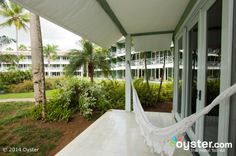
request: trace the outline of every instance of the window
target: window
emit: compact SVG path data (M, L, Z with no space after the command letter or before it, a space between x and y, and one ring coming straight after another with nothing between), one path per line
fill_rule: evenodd
M207 61L206 66L206 85L205 106L209 105L212 101L216 98L220 91L220 75L221 65L220 67L221 61L221 25L222 20L221 16L222 12L222 0L216 0L216 1L207 12L207 37L206 42L207 40L206 47L207 51L206 52ZM218 138L218 125L219 109L219 105L215 107L204 117L204 140L209 141L217 142ZM215 152L210 152L211 155L217 155L217 153Z
M188 74L189 74L188 77L189 81L188 82L188 91L189 93L187 105L187 116L189 116L195 113L196 112L197 100L197 83L198 61L198 23L197 23L189 30L188 34L189 38L189 42L188 59L188 67L189 65ZM193 132L195 132L195 123L192 127Z

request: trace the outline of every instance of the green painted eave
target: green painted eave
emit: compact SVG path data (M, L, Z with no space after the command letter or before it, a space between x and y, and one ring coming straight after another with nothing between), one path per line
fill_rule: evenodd
M131 34L131 36L140 36L153 35L166 34L174 33L174 31L173 30L169 30L167 31L163 31L151 32L137 33Z
M174 37L175 35L179 30L182 25L189 14L198 0L190 0L190 1L187 6L178 23L176 27L174 33Z
M124 28L121 24L120 22L113 11L109 5L106 0L97 0L97 1L106 13L114 23L119 30L123 36L127 36L127 33Z

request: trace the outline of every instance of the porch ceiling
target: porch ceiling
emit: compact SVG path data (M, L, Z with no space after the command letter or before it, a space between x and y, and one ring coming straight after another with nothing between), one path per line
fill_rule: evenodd
M187 5L190 0L147 0L149 1L138 0L70 0L11 0L21 5L25 8L35 13L64 28L101 46L108 48L126 34L130 34L134 36L147 35L154 34L160 36L164 34L155 32L167 32L169 33L174 30L184 11Z

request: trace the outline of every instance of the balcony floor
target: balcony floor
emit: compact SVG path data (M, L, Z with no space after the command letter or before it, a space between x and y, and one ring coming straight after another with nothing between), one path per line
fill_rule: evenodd
M111 110L103 115L89 127L59 152L55 156L156 156L159 154L154 154L150 152L147 146L145 145L143 136L141 136L138 126L135 121L133 112L126 112L122 110ZM175 122L171 113L166 113L148 112L147 114L151 121L159 126L167 126ZM188 156L192 155L190 151L185 151L181 149L177 149L174 155L177 156Z

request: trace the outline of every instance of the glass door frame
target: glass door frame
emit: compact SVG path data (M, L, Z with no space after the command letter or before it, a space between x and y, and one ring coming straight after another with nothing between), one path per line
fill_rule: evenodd
M188 94L182 102L181 114L184 113L183 115L178 115L177 110L177 103L178 89L176 84L178 83L178 49L177 45L179 37L180 39L183 35L183 50L187 52L189 47L188 35L187 31L194 25L194 21L197 21L199 26L198 45L198 57L202 57L198 61L198 66L199 70L198 79L197 89L202 91L202 95L206 95L205 94L206 84L205 76L206 78L206 28L206 16L207 10L214 4L215 0L199 0L193 9L192 9L175 36L175 66L174 64L175 74L174 81L175 85L173 102L174 101L173 109L177 121L181 120L182 118L186 116L187 110L185 109L187 102ZM225 89L231 86L231 68L232 62L231 58L232 52L232 43L233 21L233 4L234 0L222 0L222 35L221 50L222 48L221 64L222 70L220 78L221 81L220 88L221 93ZM228 142L228 131L225 131L225 128L229 127L229 112L230 107L229 104L220 105L219 117L218 138L218 142ZM189 132L188 131L188 135L191 140L203 140L204 124L204 117L201 117L196 123L196 134ZM197 99L197 111L202 110L205 106L205 97L203 96L201 100ZM208 152L204 151L198 153L202 156L209 156ZM217 153L217 156L227 156L228 152L222 153ZM186 79L189 73L186 72L184 77L183 75L183 80L185 77L185 82L187 82ZM186 70L187 65L185 59L183 63ZM231 100L227 99L222 103L229 103ZM186 86L182 92L187 93Z
M178 113L178 107L179 95L178 97L179 77L179 44L178 44L180 39L182 38L182 42L183 56L183 60L182 67L183 65L182 74L182 82L185 82L186 76L186 57L187 59L186 52L186 28L184 28L184 31L178 35L177 36L175 39L175 57L174 55L175 61L174 60L175 64L174 66L175 70L175 75L174 80L176 85L175 86L174 100L176 104L174 108L174 113L177 121L179 121L184 118L185 107L185 103L186 83L182 83L182 90L181 95L182 93L181 100L181 113Z
M200 31L200 25L199 21L200 21L199 17L199 12L196 12L196 14L192 16L191 15L191 19L186 25L186 59L186 66L185 64L186 70L186 80L187 84L185 90L186 95L185 98L184 112L183 117L187 117L188 115L188 104L190 100L191 97L190 96L191 88L189 84L191 76L189 70L190 72L190 68L192 68L192 65L189 59L190 58L190 54L189 49L190 51L189 42L190 44L189 39L190 41L189 34L190 30L197 24L198 24L198 45L197 43L198 49L198 54L200 50L199 51L200 45L199 47ZM195 129L195 133L191 128L188 132L187 130L187 133L191 140L197 140L197 133L198 125L196 122ZM197 79L200 72L199 73L199 68L198 66L197 73ZM199 105L198 104L198 100L196 103L196 107ZM197 80L197 84L199 81L200 80ZM198 56L198 61L199 59L199 54ZM196 108L196 112L198 109ZM199 63L198 64L199 66Z

